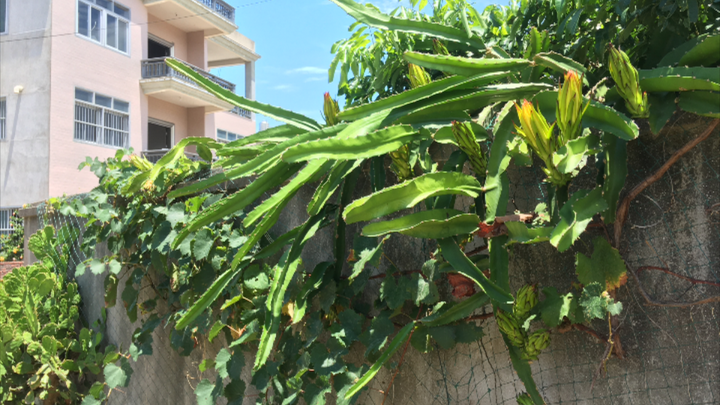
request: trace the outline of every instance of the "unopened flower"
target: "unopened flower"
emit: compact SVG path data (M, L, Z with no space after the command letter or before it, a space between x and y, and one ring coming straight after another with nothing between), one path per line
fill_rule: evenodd
M409 70L408 77L411 83L411 86L413 89L429 84L431 81L430 75L421 67L414 64L409 64Z
M565 80L558 94L556 114L557 114L557 124L561 132L561 140L563 145L569 141L578 138L581 132L581 125L582 117L589 106L589 101L583 105L582 84L582 77L578 76L575 71L571 70L565 74Z
M639 82L639 75L636 69L632 65L627 54L610 45L609 65L609 69L619 94L625 99L626 106L630 113L636 118L645 118L649 117L649 106L646 93L642 92Z
M336 100L332 99L327 91L324 95L324 105L323 107L324 117L328 126L333 126L339 123L339 121L337 117L339 113L339 106Z

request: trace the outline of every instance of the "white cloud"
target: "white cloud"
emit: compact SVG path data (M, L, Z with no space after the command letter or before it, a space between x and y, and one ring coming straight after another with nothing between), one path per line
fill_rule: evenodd
M284 91L290 91L294 89L294 86L285 84L281 84L283 85L277 85L272 88L273 90Z
M327 73L327 69L323 68L315 67L300 67L302 68L293 69L286 72L286 74L295 74L314 75L323 74Z
M317 82L325 80L323 79L325 78L317 77L311 77L305 80L306 83L311 82Z

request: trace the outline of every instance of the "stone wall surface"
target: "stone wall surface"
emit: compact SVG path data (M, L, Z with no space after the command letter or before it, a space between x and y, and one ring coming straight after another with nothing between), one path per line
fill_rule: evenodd
M623 359L612 358L600 368L607 346L585 332L574 330L553 334L551 346L531 366L540 391L549 404L720 404L720 304L717 300L703 305L682 307L648 305L640 293L638 280L651 298L664 302L690 302L720 296L720 288L709 284L696 284L656 271L644 271L618 290L617 297L624 305L617 332L625 355ZM632 203L620 245L621 254L632 271L645 266L662 267L691 278L720 283L720 129L684 157ZM480 322L487 336L479 342L421 354L410 348L391 388L387 390L393 373L383 368L358 404L515 404L516 395L525 390L513 369L493 319ZM201 342L189 358L180 356L170 347L169 328L163 326L154 333L153 355L141 358L135 366L130 387L111 394L111 404L195 404L193 389L202 377L197 368L204 356L213 356L226 342ZM560 254L548 244L512 246L510 266L512 289L532 282L567 293L575 280L575 254L592 254L592 238L606 235L602 227L591 228L571 250ZM706 129L707 121L680 116L657 136L644 129L639 139L628 144L630 167L625 192L659 168L676 150ZM539 170L511 166L508 172L512 186L508 211L528 212L545 199L547 193ZM395 234L385 245L386 255L403 270L419 269L436 246L419 240ZM313 194L312 187L302 189L284 212L271 234L276 237L306 221L305 207ZM91 321L98 318L103 304L103 277L87 275L77 279L84 299L84 315ZM311 269L321 261L332 260L333 229L325 228L314 237L303 252L304 267ZM127 348L136 325L130 324L120 305L108 311L107 341ZM593 187L596 173L592 160L570 190ZM368 194L370 186L366 176L361 176L356 189L357 196ZM589 326L606 336L608 331L607 322L598 321ZM346 239L350 247L359 227L349 225ZM245 404L255 404L257 392L248 387ZM366 295L371 298L378 288L379 282L368 284ZM252 358L248 357L244 372L249 382ZM351 359L360 361L363 351L353 348ZM458 199L457 205L467 207L471 201ZM35 230L27 225L26 221L27 235ZM447 284L440 291L447 294Z

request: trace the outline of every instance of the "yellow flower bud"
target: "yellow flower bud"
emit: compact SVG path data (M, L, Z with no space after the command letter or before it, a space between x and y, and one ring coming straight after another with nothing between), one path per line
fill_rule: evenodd
M336 100L332 99L327 91L324 95L324 108L323 106L324 117L328 126L333 126L339 123L337 116L339 113L339 106Z
M409 64L409 69L408 78L411 83L411 87L414 89L431 83L431 79L429 74L421 67L413 64Z
M589 100L583 107L582 82L582 77L578 76L576 72L570 70L565 75L565 80L558 94L556 114L557 114L557 124L561 132L561 147L569 141L578 138L581 132L581 125L582 117L589 106Z

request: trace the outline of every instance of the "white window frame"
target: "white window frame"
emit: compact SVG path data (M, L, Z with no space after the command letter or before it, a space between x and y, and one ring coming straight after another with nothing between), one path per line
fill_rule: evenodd
M73 140L76 142L117 149L129 148L130 142L130 103L122 100L100 94L81 88L75 88L92 94L92 102L75 98L74 111L74 127ZM100 122L94 123L78 120L77 111L78 106L94 109L100 111ZM125 116L127 119L127 130L125 131L106 125L105 119L108 112L116 115ZM94 126L99 131L96 135L95 142L79 138L77 131L79 125ZM125 144L121 146L105 143L105 133L108 130L125 134ZM97 96L105 97L111 99L113 108L96 103ZM128 104L128 111L124 111L114 108L116 102L119 102Z
M8 28L9 22L9 4L10 0L3 0L5 1L4 20L4 26L5 30L4 31L0 31L0 35L5 35L9 33L9 26Z
M7 98L3 97L0 97L0 141L7 139Z
M80 37L102 46L122 54L129 56L131 49L131 32L130 27L131 21L129 17L122 16L102 6L96 4L96 0L76 0L76 35ZM92 27L88 27L88 35L80 34L80 23L79 12L81 4L87 6L90 14L87 16L90 24L92 9L100 10L100 25L99 29L100 35L100 41L92 38ZM107 35L108 31L107 22L108 16L115 18L118 21L116 29L116 43L119 36L119 21L126 23L126 38L127 42L125 51L124 51L107 43ZM108 0L114 9L116 5L127 10L130 16L130 8L120 3L113 0Z
M220 142L221 143L229 143L239 139L245 138L245 136L229 131L217 128L216 133L216 141ZM231 141L232 140L224 139L220 138L220 133L221 131L226 133L226 136L229 137L229 135L234 135L236 139Z
M4 234L9 235L15 231L10 227L12 214L20 208L14 207L2 207L0 210L0 235Z

